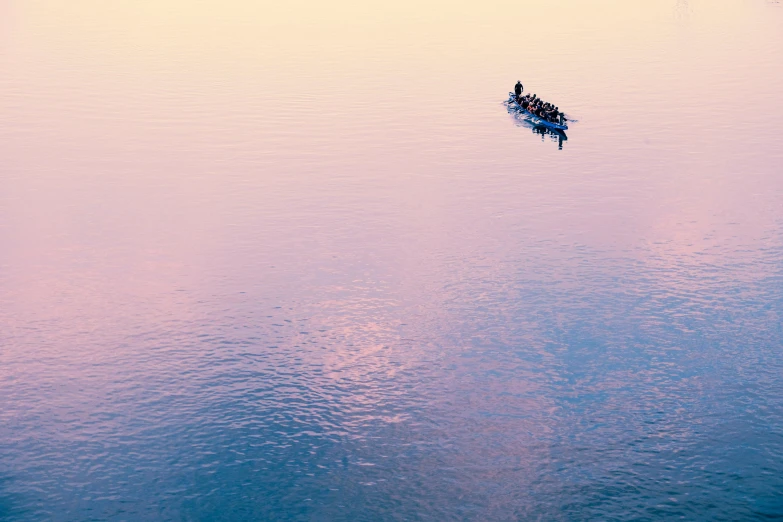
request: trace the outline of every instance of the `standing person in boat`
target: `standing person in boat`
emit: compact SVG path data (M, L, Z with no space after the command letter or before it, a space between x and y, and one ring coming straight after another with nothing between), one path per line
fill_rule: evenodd
M519 80L515 86L515 96L518 101L523 91L523 86L521 82Z

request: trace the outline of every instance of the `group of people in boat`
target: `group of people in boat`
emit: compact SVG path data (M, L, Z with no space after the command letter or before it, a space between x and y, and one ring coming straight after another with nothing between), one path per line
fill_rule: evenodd
M523 87L519 80L515 86L515 101L525 110L537 117L553 123L563 125L566 120L565 115L555 106L538 98L536 94L527 94L522 96Z

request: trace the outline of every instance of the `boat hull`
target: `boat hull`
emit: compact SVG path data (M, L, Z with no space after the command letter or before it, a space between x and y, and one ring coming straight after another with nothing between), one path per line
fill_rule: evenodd
M509 93L509 97L508 104L516 110L529 116L532 124L539 126L543 126L552 129L562 131L568 130L568 125L561 125L557 123L550 122L539 117L524 109L517 103L515 95L513 93Z

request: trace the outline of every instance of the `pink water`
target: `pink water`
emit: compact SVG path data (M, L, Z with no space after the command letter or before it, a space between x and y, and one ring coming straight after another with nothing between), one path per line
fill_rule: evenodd
M324 2L4 0L0 13L0 519L260 519L435 520L742 519L781 515L782 448L783 176L783 6L774 0L539 2ZM502 103L517 80L574 118L566 137L543 135L509 115Z

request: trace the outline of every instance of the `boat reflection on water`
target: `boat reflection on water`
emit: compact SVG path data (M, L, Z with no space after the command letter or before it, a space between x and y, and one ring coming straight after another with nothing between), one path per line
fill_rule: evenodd
M548 128L544 126L533 126L532 131L536 134L540 134L543 142L546 136L549 136L551 141L556 141L558 144L558 149L562 150L564 141L567 141L567 136L564 131L556 130Z
M550 140L558 143L558 149L562 150L563 146L563 142L568 140L568 138L564 131L554 129L541 125L537 125L533 123L528 115L507 104L508 112L514 119L516 126L521 127L529 128L533 133L541 136L542 141L546 140L548 136Z

